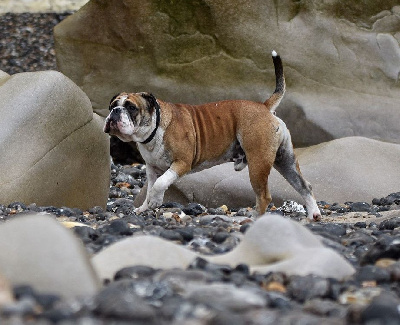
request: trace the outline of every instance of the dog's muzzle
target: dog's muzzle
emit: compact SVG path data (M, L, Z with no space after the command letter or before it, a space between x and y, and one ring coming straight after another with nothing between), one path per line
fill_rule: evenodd
M106 133L110 133L111 129L116 128L117 126L117 122L121 121L120 120L120 116L122 111L121 107L116 107L112 109L110 113L106 119L105 124L103 130Z

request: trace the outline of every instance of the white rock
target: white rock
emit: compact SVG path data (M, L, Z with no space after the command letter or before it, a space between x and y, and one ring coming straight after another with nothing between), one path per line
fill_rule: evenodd
M242 242L232 251L225 254L214 256L207 256L198 254L178 245L157 237L149 236L140 236L129 238L114 244L93 256L92 263L97 272L102 279L111 279L117 271L124 267L136 265L144 265L156 268L185 268L198 256L213 262L235 266L241 263L247 263L253 271L267 272L274 271L281 271L291 275L295 274L302 275L312 274L340 279L350 276L354 271L353 267L342 257L332 250L323 246L319 239L303 226L298 223L277 215L267 214L257 220L244 236Z
M72 232L61 225L51 217L40 214L30 214L25 216L19 216L12 220L0 225L0 268L5 277L14 285L28 284L40 292L58 294L64 297L90 296L96 293L101 285L91 265L85 250L80 241Z
M141 265L150 266L154 268L175 268L173 267L183 268L189 265L195 259L196 254L183 247L166 240L153 236L134 236L136 237L127 238L109 246L92 257L92 263L98 275L103 279L112 279L115 273L122 268L134 265Z

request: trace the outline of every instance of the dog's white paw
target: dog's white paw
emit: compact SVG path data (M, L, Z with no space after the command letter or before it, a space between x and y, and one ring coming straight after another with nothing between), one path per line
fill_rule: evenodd
M320 221L321 219L321 213L318 207L315 207L314 209L309 212L308 213L308 217L310 221Z
M134 213L137 214L139 214L149 209L148 208L147 202L146 202L144 203L139 207L134 209Z

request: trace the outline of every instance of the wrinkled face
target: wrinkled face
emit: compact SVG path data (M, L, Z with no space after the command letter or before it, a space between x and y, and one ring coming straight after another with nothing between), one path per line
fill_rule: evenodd
M156 101L153 95L146 93L121 93L112 98L109 108L110 112L105 121L104 132L116 136L124 142L137 141L143 141L143 138L152 125L152 115Z

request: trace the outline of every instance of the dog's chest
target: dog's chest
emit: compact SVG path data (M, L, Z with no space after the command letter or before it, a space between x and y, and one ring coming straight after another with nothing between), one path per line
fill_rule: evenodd
M138 148L146 164L150 165L154 168L162 172L166 171L170 167L171 163L170 155L166 150L163 141L163 134L157 134L154 143L149 144L145 145L141 144L138 144Z

